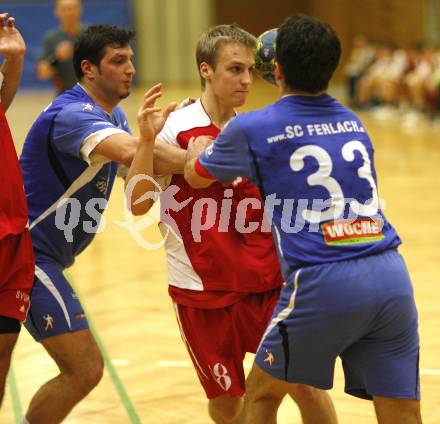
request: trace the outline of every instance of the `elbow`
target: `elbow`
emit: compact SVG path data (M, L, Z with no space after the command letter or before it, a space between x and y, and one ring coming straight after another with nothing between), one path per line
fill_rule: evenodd
M184 169L184 178L185 180L191 187L196 188L195 185L195 181L196 183L194 176L191 171L192 170L188 169L188 166L185 166Z
M150 209L151 208L136 206L132 206L131 209L131 214L134 216L141 216L146 214Z
M193 188L200 188L196 179L193 175L188 175L185 173L184 177L187 183Z
M194 188L198 189L207 188L211 186L213 182L214 181L207 181L205 182L196 182L191 186Z
M188 162L185 164L184 171L184 177L187 183L193 188L197 189L206 188L210 186L214 181L206 178L204 178L198 175L194 167L194 162Z
M130 212L133 216L140 216L144 215L149 212L149 211L153 205L153 201L145 201L140 203L132 202L131 203L127 202L127 207Z
M127 167L128 168L130 168L133 158L133 156L125 155L121 157L118 162L119 163Z
M196 174L186 174L186 172L184 177L186 181L192 188L199 189L206 188L210 186L213 182L213 181L207 179L203 179L201 178Z
M150 198L145 198L143 194L138 192L133 191L133 187L129 187L131 179L127 178L125 182L125 199L126 207L130 213L134 216L139 216L144 215L150 210L154 203L154 200Z
M196 189L206 188L210 186L215 180L210 179L202 177L198 174L195 167L196 159L192 159L194 160L186 161L184 168L184 177L187 183L192 187Z

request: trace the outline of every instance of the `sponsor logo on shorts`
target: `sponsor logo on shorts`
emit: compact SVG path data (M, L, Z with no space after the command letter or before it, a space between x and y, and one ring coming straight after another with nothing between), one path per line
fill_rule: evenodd
M321 224L321 226L326 245L339 245L356 244L378 242L384 239L384 236L382 231L383 225L383 220L380 218L365 217L352 220L338 220Z
M49 331L48 330L53 328L54 324L54 320L53 317L48 314L42 317L45 322L45 331Z
M83 319L85 318L85 314L83 313L77 313L75 316L76 319Z
M99 180L97 181L96 186L103 195L106 195L108 190L108 183L107 178L100 176L99 175Z
M270 366L272 366L275 360L274 356L271 352L266 349L265 354L266 355L264 361L266 363Z
M17 290L16 293L16 299L20 300L25 303L28 303L30 298L28 294L19 290Z

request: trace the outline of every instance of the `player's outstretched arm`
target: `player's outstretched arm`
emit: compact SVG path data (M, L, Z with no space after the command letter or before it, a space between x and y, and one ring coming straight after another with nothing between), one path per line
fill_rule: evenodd
M118 133L109 136L100 142L94 149L89 158L93 158L95 155L102 156L110 160L124 165L128 168L132 162L134 155L135 155L138 142L139 139L127 133Z
M187 151L186 160L184 171L184 176L186 181L194 188L205 188L211 185L214 181L213 179L209 179L202 176L197 172L196 167L196 163L201 152L207 148L212 142L214 138L207 136L200 136L195 139L193 137L189 142Z
M154 147L154 171L155 175L174 174L183 174L184 170L185 161L186 155L186 150L169 144L159 140L156 140Z
M15 19L12 17L8 17L8 13L0 13L0 55L5 58L0 69L4 77L0 92L2 104L5 110L9 107L17 91L21 77L23 67L24 57L26 50L26 45L20 33L15 27Z
M162 95L162 84L157 84L147 91L144 97L144 101L139 110L137 117L140 135L136 153L131 164L126 181L126 199L128 207L134 215L141 215L146 213L150 209L154 202L152 198L145 198L145 193L154 192L155 188L153 181L154 172L153 163L155 138L162 129L168 116L176 107L176 103L171 103L163 110L155 105L156 100Z

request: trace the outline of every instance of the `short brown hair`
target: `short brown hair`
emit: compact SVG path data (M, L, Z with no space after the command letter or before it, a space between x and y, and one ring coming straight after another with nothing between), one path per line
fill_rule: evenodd
M197 44L196 51L196 59L198 70L200 69L200 64L204 62L211 66L214 70L216 68L218 52L223 45L230 43L238 43L252 49L256 48L257 41L254 36L243 29L234 24L229 25L219 25L210 29L201 36ZM205 86L205 79L201 77L202 90Z

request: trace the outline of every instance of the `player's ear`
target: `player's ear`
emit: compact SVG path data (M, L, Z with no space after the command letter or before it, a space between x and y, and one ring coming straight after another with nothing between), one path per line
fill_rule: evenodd
M96 66L91 62L88 60L85 59L81 61L81 69L83 73L84 76L90 79L93 79L94 75L94 70Z
M276 82L277 81L279 81L284 78L284 76L283 71L281 66L277 61L275 64L274 74Z
M201 77L207 81L210 81L211 77L212 69L209 64L205 63L207 62L202 62L199 67L199 69Z

